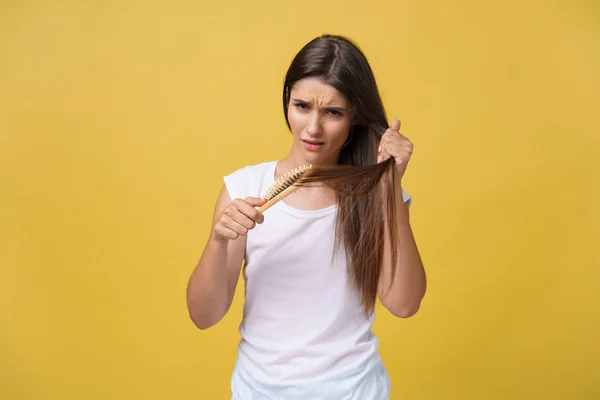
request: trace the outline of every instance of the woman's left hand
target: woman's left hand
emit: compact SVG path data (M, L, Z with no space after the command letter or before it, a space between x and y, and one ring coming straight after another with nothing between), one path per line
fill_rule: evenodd
M395 119L382 137L378 151L378 163L386 160L391 157L393 157L395 161L395 165L396 175L398 179L401 179L405 172L408 163L413 153L414 145L404 136L399 132L401 124L399 120Z

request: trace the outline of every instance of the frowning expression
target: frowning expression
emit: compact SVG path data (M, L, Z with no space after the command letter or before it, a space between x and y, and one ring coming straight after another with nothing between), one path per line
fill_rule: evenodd
M338 90L316 78L306 78L295 83L291 90L287 116L294 140L292 150L298 156L307 162L318 165L331 164L337 163L341 149L348 137L352 122L349 101Z

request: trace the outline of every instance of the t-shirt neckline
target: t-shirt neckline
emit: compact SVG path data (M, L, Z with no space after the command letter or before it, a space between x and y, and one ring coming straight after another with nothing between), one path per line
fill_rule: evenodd
M290 213L295 215L302 216L307 216L316 217L331 214L336 211L337 207L338 207L337 203L327 207L319 209L311 210L298 209L298 208L292 206L285 202L285 199L283 199L273 206L274 207L278 206ZM278 161L272 161L267 173L268 175L267 177L268 187L275 183L275 178Z

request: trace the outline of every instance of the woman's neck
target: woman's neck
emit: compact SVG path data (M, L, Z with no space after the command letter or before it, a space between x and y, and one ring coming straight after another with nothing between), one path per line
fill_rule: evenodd
M308 160L301 155L296 152L292 149L288 155L278 163L282 168L286 170L284 173L289 170L296 168L303 165L311 165L314 167L321 166L336 165L339 159L339 155L334 156L331 160L326 160L319 162Z
M328 207L337 203L337 197L334 191L323 183L312 183L306 187L301 187L286 197L283 201L292 207L303 210L318 210ZM293 158L289 156L276 163L274 179L277 180L290 171L299 166L309 164L316 165L299 158Z

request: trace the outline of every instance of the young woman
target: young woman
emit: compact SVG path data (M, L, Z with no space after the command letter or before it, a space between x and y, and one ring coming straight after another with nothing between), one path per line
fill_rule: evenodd
M243 321L240 327L242 337L232 379L233 400L264 399L340 400L345 399L373 400L388 399L390 391L389 377L378 354L378 340L371 331L376 297L395 316L408 318L417 312L426 289L425 274L409 221L410 196L402 190L402 179L413 150L413 144L399 132L400 124L397 119L388 127L384 109L371 68L361 50L349 40L339 36L325 35L312 40L297 54L286 75L283 93L283 109L294 141L286 159L244 167L226 176L215 209L211 236L189 281L187 298L191 319L201 329L207 329L220 321L230 308L242 266L246 289ZM280 177L292 169L309 163L317 170L308 183L260 215L256 207L265 203L260 197Z

